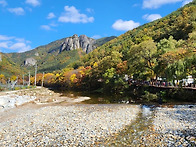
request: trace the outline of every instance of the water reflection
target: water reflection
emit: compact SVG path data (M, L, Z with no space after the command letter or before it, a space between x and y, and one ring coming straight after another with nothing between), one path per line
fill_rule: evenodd
M119 96L112 95L112 96L110 95L99 93L82 92L70 91L63 91L55 90L56 93L61 93L61 96L64 96L72 98L83 97L88 97L92 98L81 103L88 104L112 104L123 103L125 104L134 103L134 101L130 100L130 98Z

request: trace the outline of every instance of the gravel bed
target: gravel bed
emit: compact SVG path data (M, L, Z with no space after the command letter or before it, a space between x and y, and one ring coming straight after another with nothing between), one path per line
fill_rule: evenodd
M182 146L187 147L185 146L191 147L195 147L196 145L196 105L178 105L180 106L176 106L173 108L157 108L155 111L155 115L153 124L154 130L155 131L162 135L161 136L160 140L166 144L168 146Z
M136 119L132 124L128 126L118 134L111 137L105 139L105 143L101 143L101 146L110 146L114 147L119 146L125 146L136 147L140 146L159 147L195 147L196 145L196 105L179 105L173 106L169 105L163 107L172 107L174 108L152 107L151 113L147 107L142 107L142 111L138 115Z
M136 105L120 105L115 104L111 105L81 105L59 106L52 106L44 107L25 113L20 114L16 117L6 121L0 123L0 146L90 146L101 141L100 138L108 137L115 133L117 133L121 130L125 128L125 126L131 124L131 122L135 120L137 116L140 111L140 106Z

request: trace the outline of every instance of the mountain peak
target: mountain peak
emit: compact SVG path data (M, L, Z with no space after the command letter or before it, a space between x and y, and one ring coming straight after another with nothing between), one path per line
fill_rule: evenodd
M66 38L62 44L61 49L60 47L59 53L62 53L60 52L67 50L65 51L75 50L81 48L82 48L82 49L85 53L89 53L90 52L96 48L95 43L97 42L94 39L90 38L85 35L80 35L79 38L77 34L75 34L71 37Z

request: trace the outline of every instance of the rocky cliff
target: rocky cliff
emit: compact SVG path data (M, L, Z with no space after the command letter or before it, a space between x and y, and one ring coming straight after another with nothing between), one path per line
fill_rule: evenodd
M89 53L90 52L96 48L96 40L88 37L85 35L83 35L79 36L75 34L76 35L74 35L71 37L66 38L61 47L59 52L61 52L65 50L68 51L77 49L82 48L82 49L85 53Z
M33 58L27 58L26 60L25 58L24 65L27 66L34 66L35 65L37 61Z
M2 60L2 55L0 53L0 63Z

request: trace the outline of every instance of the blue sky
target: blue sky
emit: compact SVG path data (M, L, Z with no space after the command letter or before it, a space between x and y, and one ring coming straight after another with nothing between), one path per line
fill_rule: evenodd
M83 34L96 39L109 36L119 36L127 31L146 23L147 23L165 16L176 10L186 4L193 0L0 0L0 52L10 53L11 52L23 52L51 42L59 39L72 36L74 34L82 35Z

